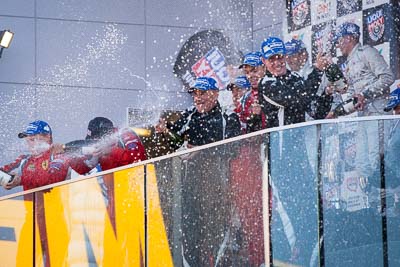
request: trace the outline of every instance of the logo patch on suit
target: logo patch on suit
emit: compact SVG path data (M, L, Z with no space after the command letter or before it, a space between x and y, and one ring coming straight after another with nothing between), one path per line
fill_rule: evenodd
M41 165L43 170L47 170L49 166L49 162L50 161L46 160L42 162Z
M29 164L27 168L29 171L34 171L36 168L34 164Z

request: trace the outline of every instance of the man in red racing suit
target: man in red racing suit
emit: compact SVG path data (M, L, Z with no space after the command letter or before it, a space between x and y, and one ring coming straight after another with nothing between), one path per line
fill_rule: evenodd
M0 168L3 171L13 176L13 179L7 183L3 184L4 189L10 189L17 186L22 185L24 190L32 189L38 187L62 181L66 179L68 172L69 165L67 160L60 155L54 155L52 147L52 134L50 126L46 122L38 120L29 124L26 130L18 135L19 138L23 138L26 141L31 154L18 157L15 161Z
M89 122L86 139L83 142L86 146L92 148L88 154L82 151L85 156L81 157L72 155L70 164L73 169L80 174L85 174L98 165L102 171L122 166L147 159L145 149L140 139L132 129L125 128L118 130L109 119L102 117L97 117Z

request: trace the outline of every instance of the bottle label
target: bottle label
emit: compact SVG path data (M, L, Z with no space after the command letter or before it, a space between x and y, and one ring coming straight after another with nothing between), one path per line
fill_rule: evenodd
M344 111L348 114L349 114L355 111L353 100L352 98L350 99L348 99L343 106Z

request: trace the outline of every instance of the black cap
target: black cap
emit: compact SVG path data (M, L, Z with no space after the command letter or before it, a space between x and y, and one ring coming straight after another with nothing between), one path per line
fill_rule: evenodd
M112 121L106 118L102 117L96 117L89 122L87 132L86 140L99 139L108 134L112 133L114 129L114 127Z

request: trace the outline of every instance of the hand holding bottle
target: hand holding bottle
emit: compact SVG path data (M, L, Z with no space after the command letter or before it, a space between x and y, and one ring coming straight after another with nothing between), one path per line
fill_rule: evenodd
M341 103L334 109L333 113L334 117L342 116L347 115L352 113L357 110L356 109L358 102L359 101L357 96L355 95L353 96L348 98Z
M2 186L7 190L9 190L15 187L20 185L21 183L21 179L20 175L11 173L9 174L13 177L8 181L8 183Z
M336 91L342 94L347 90L347 85L343 74L340 68L337 64L330 64L326 69L325 74L326 72L326 76L331 85L334 86L335 90Z

